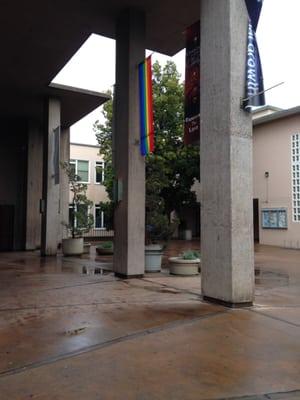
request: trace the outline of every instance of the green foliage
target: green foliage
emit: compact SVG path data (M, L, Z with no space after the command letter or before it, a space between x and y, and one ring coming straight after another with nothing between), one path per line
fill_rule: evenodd
M183 127L184 115L184 86L179 82L180 76L176 69L176 65L172 62L168 62L163 69L157 61L153 66L153 85L154 109L155 131L155 152L147 157L146 164L146 170L147 178L152 174L154 170L158 171L160 182L159 192L164 201L165 210L168 215L175 210L180 219L183 207L196 205L196 195L191 189L196 179L199 179L199 165L200 163L198 146L185 146L183 142L184 125Z
M182 259L187 260L195 260L200 258L200 253L197 251L192 250L188 250L184 252L183 253L181 257Z
M105 221L105 226L107 230L113 230L114 224L114 205L113 201L107 201L105 202L101 202L99 203L100 209L103 213L104 211Z
M177 71L175 63L170 61L163 67L156 61L153 66L153 89L155 132L155 152L146 157L146 242L154 242L160 240L165 240L171 236L178 224L177 220L170 222L170 213L175 210L180 219L183 207L196 205L196 194L190 190L196 179L199 179L199 146L185 146L183 142L184 98L184 89ZM94 128L100 148L100 153L104 156L105 166L105 179L104 184L110 200L113 201L113 184L114 176L112 164L112 101L107 101L104 106L103 113L105 120L104 124L96 122Z
M113 242L111 241L108 241L104 242L98 245L97 247L104 249L107 249L105 250L109 249L109 250L113 249Z
M114 172L113 168L112 145L112 124L113 104L112 100L108 100L103 106L104 125L97 120L94 125L94 131L96 135L97 140L100 146L100 153L103 157L105 168L104 179L103 184L105 187L108 195L109 201L107 202L100 202L100 210L104 212L106 229L111 230L113 229L114 221L114 213L113 192ZM108 91L107 94L112 95L112 91Z
M63 223L69 230L73 238L77 237L81 237L83 233L87 233L92 228L94 223L94 219L93 215L88 212L88 208L92 206L93 202L88 199L86 195L87 188L86 184L81 183L81 178L75 174L74 169L68 162L61 163L61 165L68 177L70 186L70 190L72 194L72 200L71 202L73 209L72 217L70 223Z
M102 111L105 121L103 125L97 120L94 125L94 130L98 142L100 147L100 153L103 157L105 168L104 179L103 183L105 187L110 201L113 201L113 191L114 173L113 168L112 145L112 121L113 105L112 100L108 100L103 106L103 111ZM111 91L108 91L107 94L112 95Z

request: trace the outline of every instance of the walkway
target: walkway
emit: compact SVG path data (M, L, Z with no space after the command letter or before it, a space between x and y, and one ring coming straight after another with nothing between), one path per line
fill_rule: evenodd
M144 279L121 281L100 267L110 268L110 258L98 259L95 273L95 262L88 259L69 259L57 258L42 260L32 253L0 254L0 400L42 399L47 400L137 400L264 399L300 399L300 251L258 246L256 250L256 302L252 309L232 310L202 302L200 296L200 277L181 278L168 275L166 268L161 274L147 275Z

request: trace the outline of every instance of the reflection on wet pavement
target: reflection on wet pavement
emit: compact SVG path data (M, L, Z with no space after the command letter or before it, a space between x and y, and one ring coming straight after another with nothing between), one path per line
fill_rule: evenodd
M158 399L172 398L193 399L192 393L203 393L204 398L227 398L255 393L275 393L281 391L299 390L300 369L299 364L300 268L300 252L261 246L255 256L256 299L254 307L248 310L229 310L224 307L201 302L200 277L180 277L170 276L165 268L162 273L145 275L144 279L120 280L113 275L112 256L98 258L92 250L91 255L77 258L73 257L40 258L37 253L0 253L0 400L23 399L28 388L39 398L48 399L41 396L40 382L49 379L47 387L52 388L59 382L66 365L70 366L69 370L70 388L67 380L63 398L94 399L98 398L88 393L71 392L79 379L81 386L93 376L95 384L101 380L101 391L111 381L109 376L116 376L116 371L126 380L119 385L129 393L136 387L130 374L133 368L136 376L150 391L154 381L144 377L146 369L157 379L156 371L163 371L164 383L158 391L168 388L169 396L163 391ZM184 386L187 391L180 397L176 396ZM131 398L149 398L135 393ZM80 371L80 379L77 374L71 371ZM34 375L42 373L39 379ZM97 378L92 374L97 370ZM175 387L180 380L181 386Z
M259 268L255 268L255 284L258 285L262 285L269 288L272 287L288 286L289 284L289 276L288 274L270 271L262 270Z

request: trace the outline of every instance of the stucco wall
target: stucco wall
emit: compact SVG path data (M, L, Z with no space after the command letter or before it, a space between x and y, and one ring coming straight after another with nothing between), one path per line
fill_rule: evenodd
M107 194L103 185L95 183L95 179L96 177L95 173L96 161L102 161L102 157L99 154L99 148L95 146L91 146L71 144L70 149L70 159L75 159L80 160L89 161L89 180L87 194L88 198L95 204L108 199Z
M293 248L300 248L300 222L293 222L292 209L292 187L291 154L291 136L296 133L300 133L300 116L296 115L267 123L255 126L253 136L253 166L254 198L259 198L259 225L260 243L265 244ZM286 208L288 217L288 229L262 229L262 210L267 208ZM265 172L269 172L269 177L265 177Z
M89 183L87 183L88 188L87 191L87 195L88 199L92 201L93 205L89 212L95 217L95 205L102 201L107 201L108 197L105 188L103 184L96 183L96 162L104 160L99 154L99 147L95 146L82 145L76 144L70 144L70 159L78 160L89 161ZM97 231L92 228L88 235L94 236ZM70 193L70 203L71 201L71 191Z

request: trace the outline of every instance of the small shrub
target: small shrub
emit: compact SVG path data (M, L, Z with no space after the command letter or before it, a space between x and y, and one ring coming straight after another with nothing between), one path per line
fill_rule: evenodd
M97 247L99 247L105 249L112 249L113 247L113 242L109 241L105 242L104 242Z
M182 258L182 259L187 260L194 260L199 259L200 255L201 254L197 251L192 250L188 250L184 252L183 251Z

